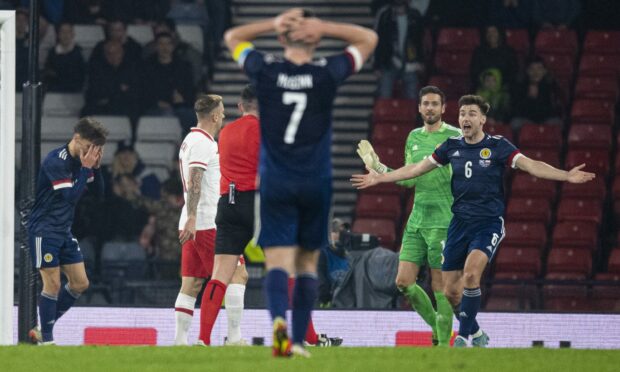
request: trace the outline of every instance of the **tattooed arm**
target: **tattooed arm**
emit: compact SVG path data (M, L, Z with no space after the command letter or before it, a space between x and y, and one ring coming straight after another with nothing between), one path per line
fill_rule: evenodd
M181 244L182 244L189 240L193 240L195 238L197 209L201 194L201 186L204 169L196 167L191 167L190 172L187 193L188 197L187 204L187 211L188 217L183 230L180 233L179 237Z

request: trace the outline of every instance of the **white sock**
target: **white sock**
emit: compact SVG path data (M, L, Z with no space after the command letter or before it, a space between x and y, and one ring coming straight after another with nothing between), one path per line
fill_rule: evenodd
M241 335L240 324L244 307L244 301L245 285L237 284L230 284L227 288L225 295L225 305L228 322L228 334L227 336L228 342L237 342L241 340Z
M482 334L482 329L479 329L476 333L472 335L472 338L476 338L482 336L483 332Z
M188 345L188 334L192 321L196 298L179 292L178 296L175 303L175 318L176 322L175 333L175 345Z

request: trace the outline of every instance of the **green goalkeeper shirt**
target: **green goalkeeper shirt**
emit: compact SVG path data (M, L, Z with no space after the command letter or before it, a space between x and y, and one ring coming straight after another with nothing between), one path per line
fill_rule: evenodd
M415 197L413 209L408 221L409 226L417 228L447 228L452 217L451 207L453 202L453 198L451 190L451 178L452 172L450 166L445 166L429 172L417 178L398 182L399 185L407 187L415 187ZM405 165L417 163L430 156L438 146L450 137L462 135L459 129L442 121L441 126L438 131L430 132L423 127L414 129L408 136L405 148Z

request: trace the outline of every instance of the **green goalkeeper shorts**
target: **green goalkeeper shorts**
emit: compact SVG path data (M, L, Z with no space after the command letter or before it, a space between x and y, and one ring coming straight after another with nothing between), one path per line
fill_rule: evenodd
M442 253L447 237L447 228L415 228L407 225L403 237L399 260L416 263L420 267L428 263L429 267L433 269L441 269L442 261Z

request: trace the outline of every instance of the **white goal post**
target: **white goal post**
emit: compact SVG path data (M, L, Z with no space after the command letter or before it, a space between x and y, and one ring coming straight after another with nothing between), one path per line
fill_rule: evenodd
M15 11L0 11L0 181L0 311L0 345L10 345L14 343L13 337L14 271L14 245L15 171L15 29Z

